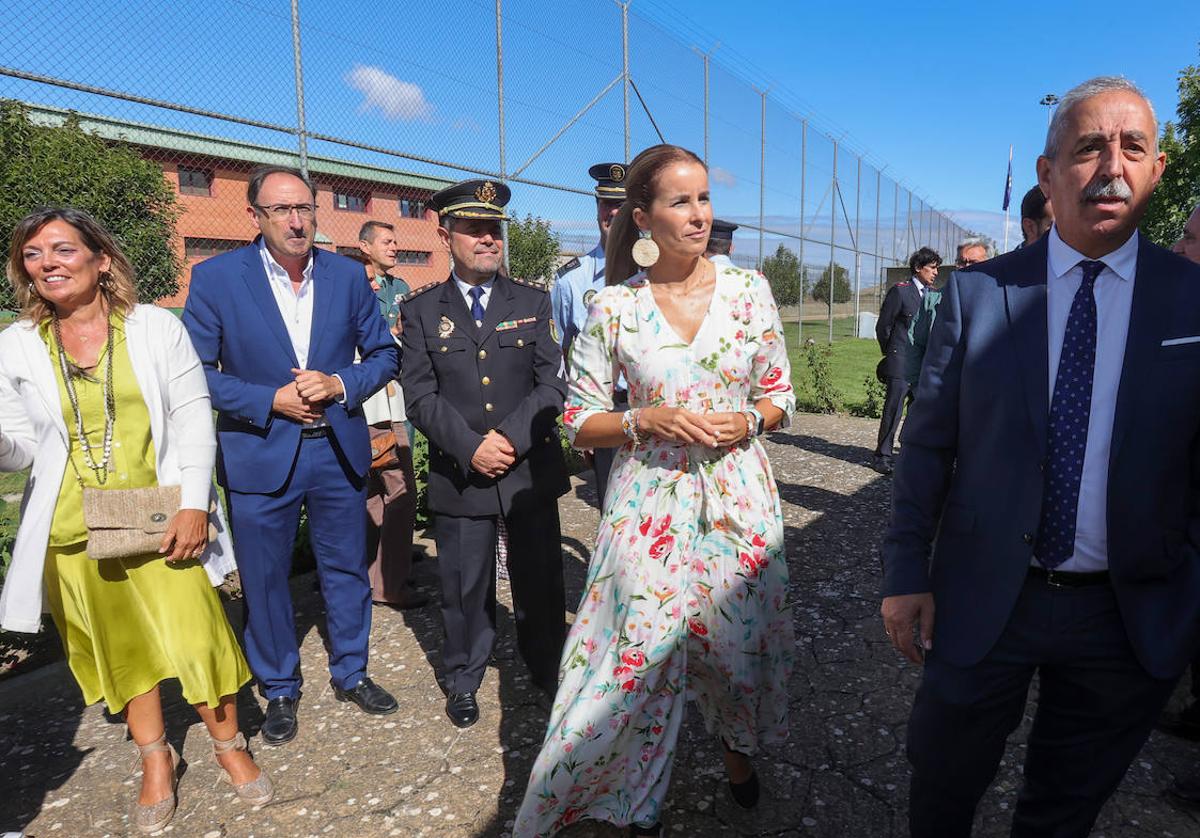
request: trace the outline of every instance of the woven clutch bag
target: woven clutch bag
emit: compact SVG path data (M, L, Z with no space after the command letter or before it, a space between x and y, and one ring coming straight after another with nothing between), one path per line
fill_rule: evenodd
M87 556L92 559L125 558L157 553L170 520L181 507L181 491L179 486L160 486L146 488L105 490L90 488L83 489L83 516L88 533ZM208 535L210 541L216 540L217 533L210 516Z

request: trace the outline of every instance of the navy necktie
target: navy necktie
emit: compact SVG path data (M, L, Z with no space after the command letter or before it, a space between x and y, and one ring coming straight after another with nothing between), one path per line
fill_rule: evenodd
M1051 407L1048 434L1048 452L1041 514L1035 556L1047 569L1059 566L1073 555L1082 471L1087 441L1094 373L1097 333L1097 312L1093 284L1104 267L1104 262L1085 260L1079 263L1083 272L1082 282L1073 300L1065 331Z
M469 294L472 300L471 310L472 316L476 323L477 327L481 326L484 318L484 308L481 301L484 291L483 287L475 286L470 289Z

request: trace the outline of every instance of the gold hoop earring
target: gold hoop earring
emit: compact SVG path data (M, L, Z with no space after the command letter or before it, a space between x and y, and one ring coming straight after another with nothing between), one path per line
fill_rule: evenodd
M648 268L656 264L660 256L660 250L656 242L652 239L650 231L639 229L638 233L639 239L632 245L632 258L637 265L643 268Z

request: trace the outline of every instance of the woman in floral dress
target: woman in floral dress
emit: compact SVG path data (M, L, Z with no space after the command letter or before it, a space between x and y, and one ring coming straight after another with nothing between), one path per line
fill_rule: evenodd
M716 267L703 257L712 219L706 167L692 152L666 144L642 151L629 168L626 204L611 227L607 263L608 286L594 299L584 331L573 344L571 388L564 419L577 448L621 446L614 465L585 592L565 648L552 716L515 826L515 836L546 836L583 818L606 820L639 835L656 835L687 698L697 700L708 730L723 741L731 791L741 806L755 805L759 784L748 759L763 744L777 744L787 736L788 684L794 644L778 491L758 433L785 424L795 404L778 312L766 280L755 272ZM650 238L658 247L658 261L636 275L630 250L639 238ZM613 413L611 392L620 372L628 382L631 411Z

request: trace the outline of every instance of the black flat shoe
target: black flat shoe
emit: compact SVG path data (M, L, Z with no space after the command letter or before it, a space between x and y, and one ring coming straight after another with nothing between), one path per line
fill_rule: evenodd
M292 740L296 735L298 728L296 711L298 699L289 697L279 697L268 701L265 717L260 730L264 742L273 746L281 745Z
M360 709L369 714L376 715L386 715L394 712L398 709L398 705L394 697L384 689L375 684L369 677L364 677L354 687L344 690L331 683L336 699L343 702L349 701L355 703Z
M471 727L478 719L479 711L474 692L454 693L448 694L445 707L445 712L453 724L459 728Z
M757 773L753 772L748 779L740 783L729 782L729 790L735 802L744 809L750 809L756 806L760 797L760 785Z
M629 826L628 836L662 836L663 826L661 822L657 822L649 827L643 827L635 824Z

